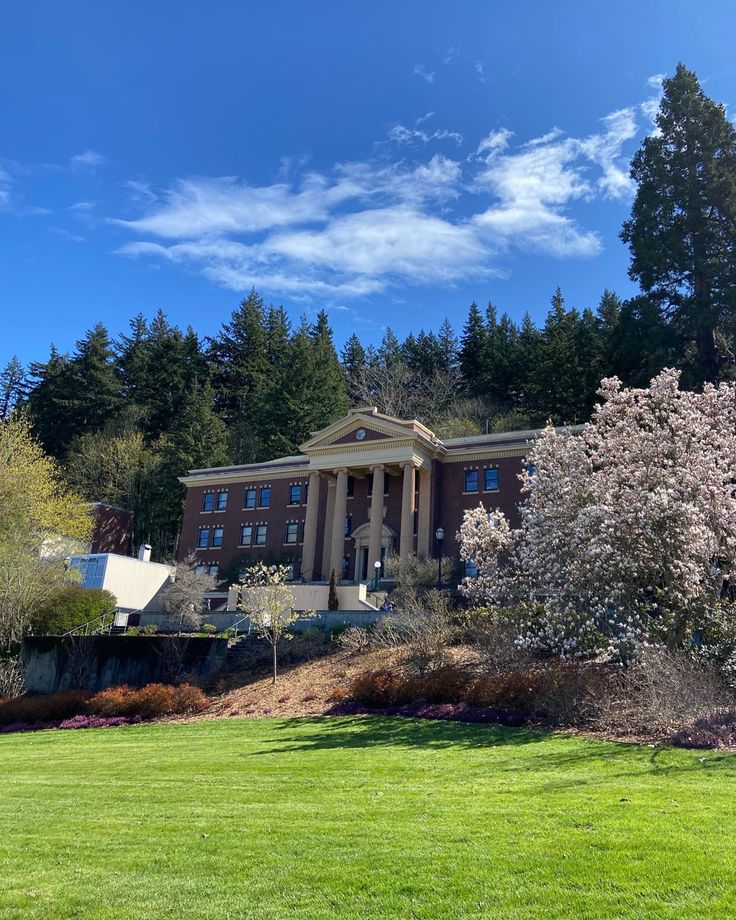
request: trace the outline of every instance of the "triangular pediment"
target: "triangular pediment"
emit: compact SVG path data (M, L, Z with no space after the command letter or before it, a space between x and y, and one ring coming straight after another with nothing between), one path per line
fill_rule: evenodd
M399 420L379 413L373 408L352 410L349 414L320 431L312 433L312 437L299 448L302 452L307 453L335 446L367 444L382 441L413 439L419 435L429 440L433 437L432 433L422 425L414 421Z

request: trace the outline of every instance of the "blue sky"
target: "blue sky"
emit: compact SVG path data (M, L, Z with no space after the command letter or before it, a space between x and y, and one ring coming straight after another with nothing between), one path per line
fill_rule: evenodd
M679 59L697 72L708 94L732 107L736 105L735 8L731 2L482 2L225 2L11 2L4 5L0 44L0 303L4 318L0 362L16 352L24 361L46 358L51 341L65 351L99 319L117 335L136 311L150 315L161 306L173 321L212 335L253 283L269 302L284 303L293 318L327 308L339 345L355 329L364 341L377 341L388 324L400 335L437 326L446 314L460 330L470 301L492 301L518 319L527 310L540 320L558 283L571 306L595 306L605 286L629 295L628 255L617 234L632 202L627 163L648 129L658 93L657 75L671 73Z

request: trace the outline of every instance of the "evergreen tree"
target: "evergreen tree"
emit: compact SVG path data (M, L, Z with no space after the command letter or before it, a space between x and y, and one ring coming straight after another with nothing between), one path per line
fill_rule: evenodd
M234 462L251 462L262 459L262 441L258 434L258 425L264 398L270 386L271 370L269 363L264 299L253 289L232 314L229 322L223 325L219 334L211 341L209 353L217 410L230 432L232 453Z
M159 462L155 474L148 483L148 491L144 505L145 520L139 527L160 556L167 557L174 552L186 490L178 481L178 477L185 475L190 470L226 465L229 461L225 428L214 409L214 394L209 382L200 385L196 383L187 395L167 434L162 437L156 448Z
M468 317L463 329L459 354L459 366L466 392L474 396L479 396L484 394L485 383L487 379L487 349L488 339L487 330L480 309L474 301L469 308Z
M736 132L723 107L704 94L695 74L679 63L674 76L663 81L663 94L656 122L658 130L647 136L632 161L631 175L638 185L630 219L624 223L621 236L631 249L630 276L639 281L645 294L671 318L682 338L695 344L691 375L694 383L717 380L723 356L718 353L715 336L719 330L733 336L736 314Z
M313 424L319 429L347 413L349 406L345 376L335 349L332 330L326 312L322 309L310 331L312 346L314 378L311 389L311 396Z
M72 360L73 388L66 400L71 423L75 435L101 430L124 407L116 371L114 348L105 325L97 324L86 334L85 338L77 342L77 351Z
M15 409L25 397L27 388L27 378L25 368L15 354L8 362L0 374L0 420L5 421L9 419Z
M358 400L359 384L361 377L365 371L367 360L366 352L361 343L356 333L353 332L346 342L341 352L341 362L346 379L348 397L351 405L356 405Z
M445 317L440 327L437 337L439 351L441 355L441 365L443 370L448 371L454 370L457 366L458 354L458 341L453 328L448 318Z
M117 368L120 380L123 397L128 401L142 405L146 388L146 380L149 368L150 356L149 327L143 313L137 313L129 323L130 335L121 335L116 345L117 353Z

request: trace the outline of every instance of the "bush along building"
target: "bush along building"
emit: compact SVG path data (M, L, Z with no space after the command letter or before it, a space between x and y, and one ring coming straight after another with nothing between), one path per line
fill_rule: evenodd
M342 583L372 583L378 561L382 577L384 561L390 554L459 557L455 537L465 511L482 503L490 510L501 509L514 521L518 519L522 468L529 443L540 431L518 431L441 440L417 420L403 420L384 415L372 407L355 409L300 445L300 454L263 463L191 471L180 480L187 488L178 558L182 559L193 550L204 569L224 580L236 580L239 571L256 561L292 563L295 578L305 582L328 582L333 569Z

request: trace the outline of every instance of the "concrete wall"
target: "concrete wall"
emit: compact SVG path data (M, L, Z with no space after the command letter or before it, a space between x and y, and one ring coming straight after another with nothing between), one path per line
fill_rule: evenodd
M157 609L160 592L168 585L173 568L165 564L141 561L135 558L110 554L107 559L103 587L115 595L119 607L130 610Z
M21 653L26 690L30 693L52 693L70 689L83 689L96 691L123 684L139 687L152 682L169 682L188 676L197 681L210 677L224 666L228 644L226 639L161 637L89 636L85 637L31 637L24 640Z
M302 617L292 625L293 632L303 632L312 627L330 629L336 626L348 625L367 626L377 621L383 615L380 611L370 610L361 611L349 610L342 611L316 610L312 615ZM203 622L214 625L218 631L225 631L238 623L237 629L239 633L243 632L248 633L249 623L247 619L240 622L244 614L237 611L204 613ZM159 630L176 632L179 627L179 620L162 613L144 612L140 614L140 626L155 625Z

